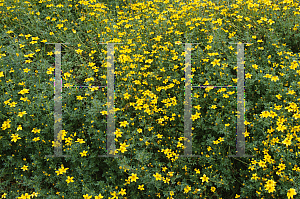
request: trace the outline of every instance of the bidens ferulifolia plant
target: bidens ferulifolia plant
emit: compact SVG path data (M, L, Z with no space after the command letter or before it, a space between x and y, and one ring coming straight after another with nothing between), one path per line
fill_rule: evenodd
M0 94L0 134L1 152L0 193L3 198L121 198L168 198L298 198L300 190L299 168L300 136L299 114L300 64L299 1L270 1L264 0L244 1L181 1L177 0L129 1L115 1L111 4L94 0L56 0L24 1L0 0ZM237 43L243 43L244 95L245 154L253 157L232 157L236 152L238 119L239 113L237 109L238 79ZM61 130L62 156L50 157L54 152L55 95L55 78L58 52L55 47L57 43L61 43ZM191 43L191 88L192 150L194 157L183 157L186 146L185 129L186 73L185 64L187 60L185 43ZM114 72L114 129L115 157L106 157L108 146L110 117L108 111L108 97L111 93L108 79L108 43L118 43L113 46Z

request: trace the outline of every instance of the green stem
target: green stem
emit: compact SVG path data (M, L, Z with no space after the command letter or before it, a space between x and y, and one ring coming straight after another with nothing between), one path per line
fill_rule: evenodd
M247 165L249 164L245 162L244 162L239 159L232 157L235 159Z

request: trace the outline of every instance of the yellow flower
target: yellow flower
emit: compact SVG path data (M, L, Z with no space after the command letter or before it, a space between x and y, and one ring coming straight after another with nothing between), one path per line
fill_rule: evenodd
M6 121L4 121L1 128L3 129L1 130L4 130L11 127L10 121L11 122L9 119Z
M270 110L270 115L269 116L273 118L277 116L277 114L275 112L271 111Z
M24 112L20 112L18 113L18 117L23 117L24 114L27 114L26 111L22 111Z
M35 137L37 138L31 139L36 142L37 141L41 139L39 137Z
M58 27L60 30L64 25L63 24L59 24L55 27Z
M212 105L211 107L212 109L216 109L218 107L216 105Z
M283 141L281 142L287 146L290 146L291 144L291 140L287 138Z
M41 129L32 128L34 129L30 132L39 133L40 133Z
M294 70L298 67L296 66L299 66L297 62L295 61L293 61L290 67L290 68Z
M121 124L120 127L124 126L125 128L127 124L130 124L126 121L122 121L124 122L118 122Z
M292 189L289 189L287 193L288 199L292 198L293 199L293 196L297 194L294 188L290 188Z
M86 17L85 16L81 16L79 19L82 21L84 21Z
M161 178L162 176L158 173L152 175L156 178L157 181L161 180Z
M138 175L133 173L130 175L133 175L128 178L131 180L132 183L134 181L135 183L137 179L140 179L136 176Z
M12 134L11 137L12 138L11 143L12 141L15 142L19 139L20 139L22 138L18 137L18 134Z
M77 141L74 142L79 142L81 144L86 142L82 140L84 139L81 139L77 138Z
M128 150L124 147L120 147L120 149L117 149L123 153L127 151Z
M8 105L11 107L16 107L14 106L18 103L15 102L13 102Z
M120 143L120 147L122 154L123 152L122 153L122 149L125 149L123 151L127 151L126 148L127 147L131 145L126 145L126 143L122 143L121 145Z
M279 80L278 76L273 76L271 79L271 81L275 81Z
M278 125L277 129L276 127L277 130L282 132L287 129L285 125Z
M255 174L252 174L252 178L250 178L255 180L258 179L256 172Z
M66 76L69 77L71 76L71 74L67 72L63 75L66 77Z
M124 99L129 99L129 98L131 95L127 93L124 93L126 94L122 94L124 95Z
M209 45L208 45L204 48L207 50L211 49L213 47Z
M206 175L205 173L202 178L201 176L200 179L203 181L201 182L205 182L205 180L208 184L209 180L208 182L209 179Z
M183 144L179 142L178 141L177 147L180 148Z
M192 188L188 185L186 185L186 187L184 189L184 193L188 193L191 189Z
M157 36L156 38L152 38L156 41L160 41L162 37L160 34L159 36Z
M265 185L265 189L268 190L269 193L271 193L275 191L276 182L272 180L268 180L266 184Z
M8 99L10 100L4 101L4 105L5 103L6 105L10 103L9 101L12 99Z
M26 93L29 93L28 91L30 90L28 89L24 89L22 90L17 94L22 94L22 95Z
M121 194L122 196L125 195L126 195L126 189L121 188L121 191L118 193Z
M170 176L171 177L172 177L174 172L168 172L168 173Z
M271 114L267 111L263 111L262 114L260 114L261 119L262 117L266 118Z
M264 76L262 77L268 78L272 78L272 75L268 74L267 74Z
M80 49L79 49L78 50L74 50L79 54L80 54L84 51Z
M87 98L86 97L76 96L77 98L77 100L82 100L83 98Z
M214 143L212 144L218 144L220 142L217 140L212 142Z
M264 168L265 166L266 168L266 163L263 161L261 159L259 163L258 163L260 167Z
M63 7L65 7L61 4L59 4L55 7L60 7L58 8Z
M25 73L29 73L27 72L30 71L30 69L26 68L24 69L23 69Z
M258 65L255 64L251 66L255 69L258 69Z
M277 95L275 96L280 100L282 96L279 94Z
M114 134L116 135L116 138L121 137L122 137L122 132L117 129Z
M57 170L59 171L54 171L58 174L57 175L61 174L66 173L66 170L70 169L68 168L64 168L64 167L62 164L60 169Z
M87 155L87 151L83 150L85 151L81 152L80 151L81 157L86 156L87 156L86 153Z
M195 168L194 170L196 171L196 174L200 174L200 170Z
M21 197L17 197L19 198L17 199L22 198L20 199L27 198L25 199L30 198L31 195L30 195L27 193L24 194L26 195L22 194Z
M89 199L93 197L91 196L90 196L87 194L85 195L83 195L83 198L85 199Z
M140 190L144 190L144 185L138 185L138 189Z
M17 128L17 131L22 130L22 126L20 124Z
M101 111L102 115L106 115L105 114L107 115L107 111Z
M296 93L294 90L289 90L288 93L285 94L291 94L292 95Z
M67 183L74 182L73 178L75 177L73 177L67 176L68 179L66 181ZM97 197L96 195L95 197Z
M159 122L161 124L164 120L164 118L159 118L158 120L158 124Z
M245 76L246 78L250 78L251 80L252 75L249 73L245 74Z
M23 171L28 170L27 166L28 167L29 166L24 165L21 169L23 169Z
M216 188L215 187L211 187L211 191L214 192L215 192Z
M102 196L100 193L98 196L95 196L95 199L101 199L105 196Z
M280 163L278 167L280 171L281 170L284 170L286 166L284 165L286 164Z
M223 94L224 99L225 98L229 98L230 97L226 94Z
M220 60L221 59L214 59L214 61L210 63L214 65L213 66L217 65L220 66L220 62L219 64Z

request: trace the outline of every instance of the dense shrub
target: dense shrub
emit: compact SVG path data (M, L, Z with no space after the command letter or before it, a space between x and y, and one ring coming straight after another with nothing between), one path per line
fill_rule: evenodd
M0 56L0 98L1 152L0 193L3 198L25 198L29 196L42 198L168 198L298 198L300 189L299 169L299 93L300 81L299 58L300 54L299 33L299 1L277 1L257 0L244 2L212 1L169 1L98 1L94 0L68 1L56 0L24 1L0 0L1 31ZM69 43L62 46L62 82L64 86L107 86L107 45L102 43L124 43L114 45L116 146L121 157L114 158L97 156L106 154L107 108L107 89L64 87L62 91L63 154L70 157L44 157L54 153L54 103L55 45L46 43ZM237 43L252 43L244 45L246 153L255 157L227 157L236 153L237 91L235 87L192 88L193 139L193 154L202 157L180 157L184 152L185 46L176 42L200 44L192 44L192 85L237 86Z

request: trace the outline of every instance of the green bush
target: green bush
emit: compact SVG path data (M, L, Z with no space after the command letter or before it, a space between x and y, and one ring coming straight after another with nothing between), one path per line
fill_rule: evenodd
M30 196L40 198L126 198L273 198L298 198L300 193L299 164L299 100L300 74L299 13L299 1L263 1L259 0L243 2L213 1L133 1L100 1L93 0L69 1L56 0L24 1L0 0L0 29L2 37L0 45L0 98L1 152L0 193L3 198L26 198ZM245 103L245 153L254 157L228 157L236 153L237 99L237 87L192 88L193 136L193 154L202 157L179 157L184 154L185 46L177 43L199 43L192 45L192 85L237 86L237 44L229 43L244 43ZM76 88L72 86L107 86L107 45L102 43L124 43L114 45L116 149L120 157L97 157L106 154L107 124L107 88ZM62 82L64 86L71 86L62 88L62 104L63 154L70 157L45 157L54 154L54 99L55 45L46 43L69 43L62 46Z

